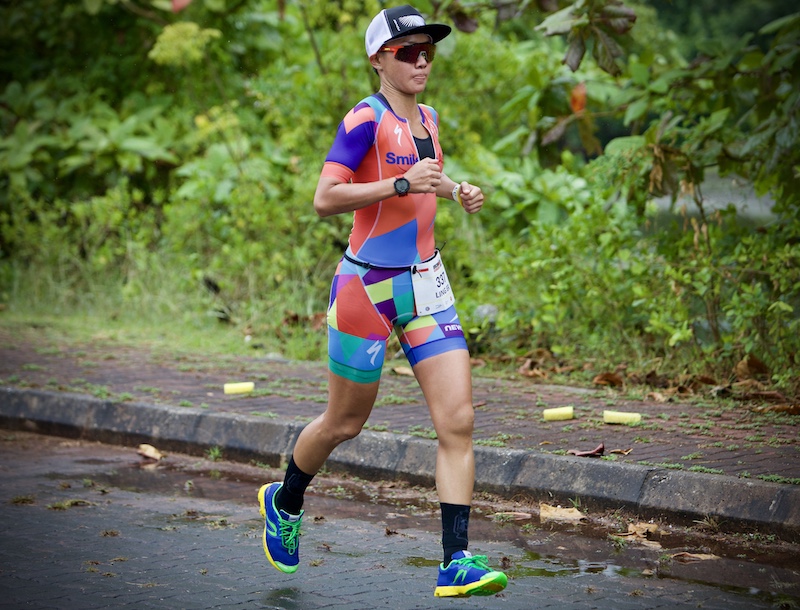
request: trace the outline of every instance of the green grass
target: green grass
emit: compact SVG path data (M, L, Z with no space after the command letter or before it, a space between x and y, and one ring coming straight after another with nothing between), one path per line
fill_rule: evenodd
M720 469L710 468L705 467L697 465L689 468L688 470L692 472L696 472L712 474L724 474L724 471Z
M512 439L512 435L497 432L492 438L488 439L478 439L474 441L476 445L484 446L505 447L508 445L508 441Z
M418 425L411 425L408 430L408 434L419 437L434 440L438 438L436 433L434 429L429 427L425 427Z
M755 478L768 482L780 483L787 484L800 485L800 478L790 478L777 475L760 475Z

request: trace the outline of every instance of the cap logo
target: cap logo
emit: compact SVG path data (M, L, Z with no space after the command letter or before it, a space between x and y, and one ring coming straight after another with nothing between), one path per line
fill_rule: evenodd
M403 16L397 19L402 27L398 26L397 29L399 31L406 29L412 29L410 28L425 26L426 24L424 18L418 15L409 15Z

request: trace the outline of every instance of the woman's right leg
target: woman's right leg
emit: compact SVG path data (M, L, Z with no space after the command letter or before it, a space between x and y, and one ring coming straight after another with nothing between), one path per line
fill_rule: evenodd
M303 472L313 475L319 471L330 454L339 444L356 436L360 433L370 414L378 393L379 381L364 384L352 381L329 371L329 393L326 411L306 426L299 436L293 451L293 456L296 464Z
M294 573L299 565L299 537L303 498L306 488L335 447L342 442L354 437L360 432L370 413L378 391L379 381L361 384L329 372L329 402L325 412L305 427L299 436L283 483L264 484L258 494L261 515L266 520L262 537L263 547L269 562L281 572Z
M374 272L357 266L343 260L338 267L332 285L328 314L328 338L329 374L328 403L326 411L305 427L298 438L283 482L264 485L259 492L260 511L265 520L263 542L266 555L272 565L284 572L293 573L298 567L299 530L304 495L307 487L334 449L341 443L358 435L366 422L376 399L386 346L392 327L371 298L367 286L377 293L393 295L393 278L398 272Z
M393 297L394 278L402 272L369 270L342 258L338 266L332 283L330 301L327 315L329 371L328 403L325 412L305 427L298 438L293 454L296 465L304 472L310 475L316 474L335 447L359 434L367 420L377 396L387 341L392 331L392 325L373 300L369 291Z
M276 494L275 501L276 507L296 516L301 513L306 489L331 453L340 443L356 436L361 430L368 417L377 394L379 382L365 384L352 381L329 372L329 402L326 411L305 427L298 438L288 465L282 486Z

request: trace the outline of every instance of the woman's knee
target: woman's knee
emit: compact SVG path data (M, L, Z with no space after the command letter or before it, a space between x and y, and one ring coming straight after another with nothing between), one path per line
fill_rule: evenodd
M364 422L359 418L335 419L327 417L323 419L321 432L328 437L329 441L332 445L338 445L341 443L352 439L359 435L363 427Z
M437 427L437 433L440 437L444 436L455 437L467 437L471 438L474 430L474 410L472 405L468 403L464 404L454 409L448 410L447 416L439 418L439 424Z
M343 423L339 430L341 442L353 439L359 435L363 428L363 422L359 421L350 421Z

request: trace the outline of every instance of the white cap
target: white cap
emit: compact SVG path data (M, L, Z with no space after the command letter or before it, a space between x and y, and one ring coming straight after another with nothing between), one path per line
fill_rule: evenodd
M429 35L433 44L438 42L450 34L451 30L450 26L442 24L427 24L421 14L415 9L409 5L404 5L399 7L381 10L370 23L365 36L365 45L368 58L374 56L384 44L393 39L419 33Z

